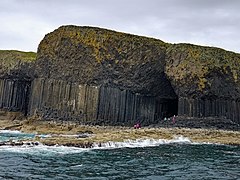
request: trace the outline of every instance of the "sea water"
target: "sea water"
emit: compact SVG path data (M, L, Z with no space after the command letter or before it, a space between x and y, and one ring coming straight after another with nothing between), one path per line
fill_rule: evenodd
M207 143L201 144L195 143L185 137L177 137L172 140L162 140L140 139L135 141L113 142L102 144L102 147L97 147L89 149L85 149L72 147L56 146L46 146L42 145L34 146L28 146L24 145L19 147L5 146L0 146L0 179L60 179L97 179L185 179L236 179L240 179L240 146L234 146L211 144ZM4 131L0 131L0 141L2 141L30 138L34 136L33 134L25 134L18 132Z

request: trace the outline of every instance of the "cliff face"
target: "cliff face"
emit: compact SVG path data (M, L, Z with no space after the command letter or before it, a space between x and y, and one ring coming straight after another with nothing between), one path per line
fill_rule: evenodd
M239 123L240 121L240 101L239 103L240 95L240 82L239 78L240 72L240 54L233 53L222 49L210 47L205 47L187 44L175 44L177 45L172 45L167 49L166 62L166 67L165 71L179 98L178 113L180 115L191 117L216 117L227 118Z
M240 83L239 79L240 71L240 54L238 54L221 49L212 47L207 47L199 46L188 44L175 44L177 45L172 45L167 49L166 62L166 69L165 71L176 91L179 96L189 97L196 98L217 98L238 99L240 96Z
M132 124L137 120L147 124L153 123L155 119L162 118L163 115L169 115L169 102L163 99L170 99L170 101L176 101L177 97L171 85L164 72L166 49L169 45L159 40L116 32L98 28L68 26L64 26L46 35L39 45L37 56L35 73L38 79L34 80L32 99L30 105L32 112L36 112L40 115L46 118L65 119L74 119L82 123L103 124Z
M36 66L36 73L39 78L49 78L65 80L69 82L77 82L82 84L95 85L104 85L112 87L117 87L121 89L127 89L134 92L152 96L173 97L174 93L171 88L172 85L177 96L196 98L226 98L235 99L240 97L240 84L239 80L240 70L240 54L235 53L212 47L207 47L188 44L168 44L156 39L149 38L122 33L98 28L70 26L63 26L46 35L39 45ZM168 84L170 80L171 84Z
M126 34L98 28L70 26L63 26L51 33L46 35L39 45L36 66L36 74L40 77L65 80L69 82L77 82L82 84L95 85L105 85L109 87L116 87L122 89L127 89L139 93L149 95L174 96L174 91L166 92L166 86L169 86L164 73L165 59L165 51L167 44L159 40L143 37Z
M0 50L0 108L5 109L11 111L20 111L27 115L28 111L28 103L30 94L30 90L31 82L33 78L34 66L34 62L36 58L36 53L30 52L25 52L10 50Z
M198 117L210 117L214 116L228 118L238 122L240 118L239 113L240 109L239 96L239 75L240 55L217 48L199 46L187 44L168 44L159 40L116 32L98 28L70 26L63 26L46 35L39 45L35 72L37 77L40 78L36 83L44 80L44 87L47 83L49 88L41 87L42 92L36 92L37 97L44 97L39 102L40 104L31 109L38 109L42 112L41 108L48 109L46 114L52 114L60 108L51 108L59 104L67 104L59 109L69 109L76 114L81 111L84 114L89 114L86 110L90 103L92 107L96 107L93 113L96 119L107 122L112 122L116 120L115 124L119 122L125 123L131 121L131 119L144 119L145 122L150 123L157 122L158 119L178 113L179 116ZM97 100L90 99L91 94L79 87L86 84L91 90L91 86L96 86L98 90L97 96ZM49 95L55 92L60 96L66 97L64 103L60 100L56 105ZM85 102L84 108L79 108L80 101L73 103L73 100L81 99L85 96L84 102ZM59 80L70 83L68 85L60 87L55 83ZM50 100L50 102L45 101L44 96ZM139 113L135 109L140 109L144 107ZM141 114L142 117L135 116L134 114ZM108 97L114 100L108 102ZM131 108L131 112L125 110ZM73 87L78 86L77 90Z
M34 62L36 59L36 53L32 52L25 52L13 50L0 50L0 78L5 78L3 79L12 78L19 78L22 80L30 80L33 78L34 66Z
M34 53L26 53L15 51L0 51L0 95L0 107L4 108L21 110L25 108L25 112L30 115L37 114L47 119L72 120L88 124L125 125L132 125L135 121L140 121L146 124L158 123L161 119L175 115L190 117L209 117L228 118L240 124L240 54L227 51L218 48L199 46L188 44L168 44L156 39L132 35L99 28L70 26L63 26L46 35L39 45L36 59ZM31 99L28 101L29 94Z

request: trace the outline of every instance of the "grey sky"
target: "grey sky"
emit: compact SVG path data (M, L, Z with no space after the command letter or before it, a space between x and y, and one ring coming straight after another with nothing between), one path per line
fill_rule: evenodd
M44 35L52 31L62 25L72 24L82 26L94 26L111 29L118 31L157 38L167 42L175 43L184 42L202 45L215 46L240 53L240 0L0 0L0 49L15 49L27 51L37 51L37 47Z

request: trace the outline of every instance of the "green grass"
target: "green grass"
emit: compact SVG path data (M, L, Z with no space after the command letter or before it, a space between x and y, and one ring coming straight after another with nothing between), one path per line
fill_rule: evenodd
M36 59L36 53L34 52L26 52L14 50L0 50L0 65L2 69L13 69L18 66L25 63L30 63L35 61Z
M217 76L222 76L226 75L235 83L240 83L239 79L240 75L240 54L229 51L219 48L213 47L201 46L189 44L185 44L175 44L170 46L167 50L167 55L168 59L166 67L166 72L170 77L176 81L183 83L191 82L195 83L200 91L204 90L207 86L211 86L211 77L214 73L219 75Z
M113 59L117 62L115 63L132 60L130 58L142 59L144 57L147 59L159 59L159 54L161 54L169 44L157 39L140 36L138 36L110 30L93 27L64 26L61 27L50 33L46 35L39 45L39 53L44 56L54 59L56 50L61 43L65 43L72 48L77 47L80 45L86 48L90 49L89 54L96 59L99 63L105 60L113 60Z

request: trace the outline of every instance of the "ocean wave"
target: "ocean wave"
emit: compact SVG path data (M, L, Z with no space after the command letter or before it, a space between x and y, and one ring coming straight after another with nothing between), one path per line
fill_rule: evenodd
M9 133L14 134L22 134L22 132L17 130L0 130L0 134L1 132L2 134L4 133L8 133L11 134Z
M56 145L54 146L47 146L42 144L38 142L35 143L31 142L27 142L27 141L22 145L15 146L7 145L0 146L0 152L2 151L21 153L27 153L36 155L41 154L41 155L60 154L68 154L79 153L84 152L90 150L106 149L127 148L151 147L159 146L161 146L159 145L178 143L176 144L211 144L209 143L200 143L192 142L188 137L180 136L175 136L174 138L170 140L164 139L142 139L130 140L126 140L122 142L115 142L111 141L104 143L93 143L93 146L90 148L85 148L73 147ZM0 133L7 133L12 134L14 135L19 134L19 138L20 137L26 133L24 133L17 131L1 130ZM26 134L27 135L31 135L31 137L36 136L43 138L52 136L47 134L46 135L34 134Z
M94 144L94 148L97 149L122 148L130 148L147 147L152 147L161 145L166 144L178 143L181 144L189 144L193 143L189 138L181 136L177 136L173 138L175 139L170 140L162 139L142 139L130 140L126 140L122 142L115 142L111 141L104 143L100 143L102 144L96 143Z
M47 146L40 143L36 146L32 145L27 145L27 143L23 144L25 145L19 146L1 146L0 148L0 152L4 152L21 153L35 155L47 155L45 156L60 154L58 155L71 154L84 152L89 150L91 149L79 148L75 147L59 146L58 145L52 146Z
M100 143L95 143L92 148L84 148L72 147L56 145L54 146L47 146L42 144L38 142L38 145L34 145L34 143L26 142L21 146L1 146L0 148L0 152L8 152L21 153L25 153L37 155L44 155L65 154L69 154L85 152L91 150L106 149L127 148L149 147L159 146L159 145L175 143L184 144L189 144L193 142L188 138L182 136L178 136L171 140L157 139L159 140L149 139L148 139L127 140L123 142L110 142L104 143L98 144Z

